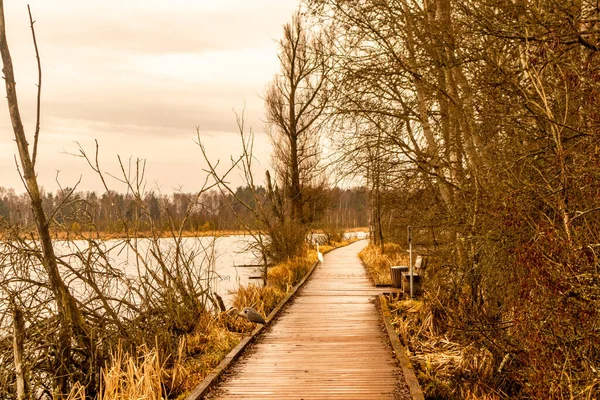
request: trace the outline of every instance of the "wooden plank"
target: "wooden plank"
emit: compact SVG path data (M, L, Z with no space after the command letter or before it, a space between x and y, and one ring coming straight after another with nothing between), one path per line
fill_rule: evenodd
M390 288L376 288L372 286L357 255L364 242L330 252L298 293L294 300L278 318L275 324L269 326L248 352L231 367L217 387L206 397L212 399L398 399L411 399L410 391L404 382L402 371L395 360L373 299Z
M261 332L266 327L261 325L256 327L250 336L245 338L233 349L227 355L212 372L208 374L205 378L186 398L186 400L196 400L203 399L222 374L243 352L246 348ZM318 263L314 263L301 281L293 287L289 294L279 302L275 309L268 315L265 321L268 325L280 311L292 298L303 285L314 271Z

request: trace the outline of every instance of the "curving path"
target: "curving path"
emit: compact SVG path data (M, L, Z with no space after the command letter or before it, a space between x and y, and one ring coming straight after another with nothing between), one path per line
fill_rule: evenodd
M231 368L223 382L208 396L212 399L410 399L409 391L394 358L373 299L382 292L371 285L357 254L366 245L366 241L361 241L328 253L293 301L284 312L266 331L252 348Z

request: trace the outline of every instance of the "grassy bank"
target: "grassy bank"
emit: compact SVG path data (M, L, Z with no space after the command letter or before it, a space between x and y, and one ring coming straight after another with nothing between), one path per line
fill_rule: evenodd
M506 394L501 393L497 388L493 359L493 355L488 351L478 346L476 342L472 342L466 345L454 340L452 334L444 327L435 326L433 311L426 302L418 300L401 300L388 303L392 317L392 323L401 341L409 349L409 357L414 368L423 391L427 399L440 399L491 400L507 398Z
M254 325L227 312L217 312L212 314L208 314L198 322L193 332L182 334L179 338L176 354L163 354L161 350L150 344L134 350L135 355L120 348L114 349L111 355L111 361L102 371L102 391L98 397L102 400L122 400L136 398L152 399L169 398L181 399L202 381L241 340L252 332ZM240 309L247 306L253 307L266 317L277 305L307 273L312 265L318 260L315 249L307 247L302 256L274 266L268 271L268 283L266 287L255 285L241 286L235 293L232 305ZM73 400L83 400L86 392L82 387L75 385L69 398ZM353 241L346 241L320 246L320 252L325 253L335 248L346 245Z

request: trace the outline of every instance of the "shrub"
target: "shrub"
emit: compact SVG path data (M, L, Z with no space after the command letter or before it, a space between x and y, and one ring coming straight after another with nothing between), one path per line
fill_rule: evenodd
M344 241L345 230L343 228L331 226L326 226L322 228L323 233L325 236L325 243L331 245L335 243L340 243Z

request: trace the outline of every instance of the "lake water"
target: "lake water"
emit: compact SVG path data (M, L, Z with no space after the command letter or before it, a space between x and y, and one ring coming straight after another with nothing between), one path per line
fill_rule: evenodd
M248 267L248 265L256 265L262 262L247 248L252 242L252 236L236 235L231 236L182 238L181 246L186 258L186 263L196 270L195 274L202 280L204 287L210 286L210 291L218 293L224 300L227 307L231 306L232 294L239 286L253 284L262 285L262 279L254 279L262 276L262 269L258 267ZM135 250L129 245L125 245L121 239L103 241L103 245L113 266L123 271L130 276L138 275L138 269L143 271L146 266L141 261L148 262L151 267L156 267L156 259L152 256L149 239L138 239ZM88 246L85 241L65 242L57 241L54 246L58 255L64 255L74 251L74 247L79 247L79 251ZM167 262L173 262L174 243L173 239L160 239L160 248L167 256ZM361 239L367 236L367 232L353 232L345 234L347 238L355 237ZM312 240L319 240L318 235L313 235Z
M259 267L248 267L243 265L261 264L247 246L253 241L251 236L234 235L215 237L183 238L180 246L176 246L173 239L161 239L153 245L150 239L140 239L135 242L126 243L121 239L107 240L96 243L100 251L90 251L88 241L54 241L56 254L67 264L75 267L70 271L62 265L63 278L74 295L80 299L92 299L96 297L91 287L82 283L80 276L84 275L92 268L97 276L105 277L101 280L101 291L113 299L126 298L136 303L139 297L131 287L127 280L111 273L111 268L135 279L151 270L160 272L161 263L169 269L187 268L194 284L218 293L224 300L226 308L231 306L234 291L241 285L262 285L262 279L250 279L254 277L261 277L263 270ZM0 278L5 281L10 278L15 284L10 284L12 293L21 293L21 297L35 298L36 285L30 285L26 283L45 279L45 273L35 259L29 259L28 263L21 266L22 260L9 257L6 251L7 247L0 244L1 265ZM348 233L347 237L365 238L367 234L364 232ZM2 316L7 310L3 304L0 311L0 328L4 325ZM8 304L8 300L3 291L1 303ZM312 235L312 241L320 239L319 235ZM82 264L92 266L83 268Z
M139 239L133 243L126 243L120 239L106 240L101 243L101 249L106 253L108 261L113 268L124 272L129 277L135 277L149 269L159 270L158 265L162 261L167 265L175 265L177 258L205 288L209 287L211 292L216 292L223 297L227 306L230 306L231 293L241 285L247 285L251 283L261 284L261 280L249 279L260 274L257 268L243 267L242 265L258 264L256 257L247 249L252 240L250 236L237 235L214 237L182 238L179 252L174 240L170 238L159 239L160 252L165 258L159 259L156 255L152 241L148 239ZM88 246L87 241L55 241L55 253L72 263L78 263L76 254L86 253ZM69 286L76 296L80 287L75 282ZM115 280L115 285L120 284Z

